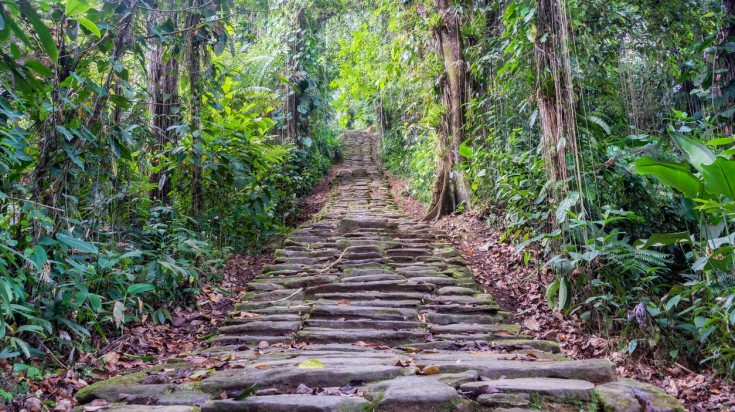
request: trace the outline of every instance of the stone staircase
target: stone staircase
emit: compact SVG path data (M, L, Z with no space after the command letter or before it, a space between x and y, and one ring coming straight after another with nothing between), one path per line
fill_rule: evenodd
M207 349L196 355L170 359L157 368L93 384L77 393L82 405L97 399L107 399L110 411L422 411L667 411L684 410L679 403L654 386L617 378L613 364L606 359L572 360L560 355L558 344L521 335L518 327L481 288L445 234L407 218L392 201L389 188L373 158L370 135L364 132L347 132L343 139L345 160L332 186L329 203L314 219L295 230L276 254L276 261L249 285L249 290Z

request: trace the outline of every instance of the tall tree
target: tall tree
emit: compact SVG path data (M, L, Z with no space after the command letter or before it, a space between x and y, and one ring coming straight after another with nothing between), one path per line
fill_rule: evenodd
M170 34L163 34L167 37L154 40L154 44L150 53L149 76L150 111L152 115L152 132L154 139L153 153L160 153L164 151L167 144L175 141L175 133L172 127L179 121L179 82L180 78L179 67L179 61L176 57L177 47L175 39L169 39ZM169 204L169 193L171 189L170 177L165 171L158 168L150 177L151 183L156 185L151 194L151 198L159 200L165 204ZM168 17L159 11L153 14L154 24L160 24L164 33L175 33L178 13L172 11ZM164 8L175 9L175 1L164 2Z
M552 184L552 194L558 200L568 192L568 156L576 165L578 157L575 99L572 78L569 44L570 25L567 14L566 0L536 0L537 30L535 34L534 55L536 74L536 98L541 126L541 142L547 177Z
M440 101L444 109L443 117L438 132L438 146L440 157L432 190L432 198L428 211L423 220L432 220L454 212L459 204L467 201L468 193L462 173L454 169L462 160L459 151L459 147L463 140L463 130L465 123L465 107L468 95L467 91L468 83L467 78L468 68L463 56L463 44L458 10L452 6L450 0L435 0L434 4L435 10L441 18L433 33L436 52L443 60L444 71L439 79Z
M716 108L723 111L735 105L735 52L732 51L732 45L735 40L735 0L723 0L722 5L725 19L724 23L717 36L717 60L715 65L718 73L714 83L715 88L714 92L717 97L716 104ZM734 116L731 114L723 126L723 132L727 135L731 135L734 130L732 122Z
M185 62L189 83L189 127L194 141L192 145L193 150L191 154L195 160L192 170L191 191L192 212L197 216L203 209L201 155L198 150L200 146L197 141L201 135L201 117L203 101L203 87L201 74L203 57L205 57L206 49L204 39L198 27L202 19L202 15L200 9L203 5L203 0L193 0L192 8L186 15L184 27L191 29L186 33L185 46Z

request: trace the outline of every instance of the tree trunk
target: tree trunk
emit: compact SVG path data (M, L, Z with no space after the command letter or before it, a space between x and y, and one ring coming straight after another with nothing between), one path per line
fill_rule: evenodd
M179 101L178 89L179 85L179 63L174 52L165 57L166 47L163 43L157 43L150 54L149 71L149 92L151 96L150 109L152 116L152 131L154 138L153 152L155 157L163 153L168 143L175 143L175 132L169 128L178 123L179 117L178 111ZM150 198L158 200L165 204L170 204L169 196L171 188L170 176L163 169L152 173L149 181L157 186L150 192ZM175 14L172 21L177 21Z
M458 205L467 201L468 195L463 175L454 167L461 162L459 147L463 140L463 129L465 124L464 109L467 95L467 65L463 58L463 45L460 29L460 21L451 5L449 0L435 0L436 11L442 16L441 25L434 30L434 39L437 53L443 58L444 70L440 80L440 101L445 110L438 134L438 144L440 159L432 191L432 199L427 213L422 220L429 221L454 212Z
M735 95L735 54L724 49L725 44L735 39L735 0L723 0L723 7L726 14L726 20L718 36L717 41L718 48L717 53L717 60L715 63L716 68L723 71L716 75L714 83L716 97L715 104L717 111L723 111L735 104L735 99L731 96ZM722 128L723 134L728 135L732 135L735 130L733 126L733 116L731 115L726 121Z
M303 10L299 10L296 19L297 26L294 35L294 39L291 43L291 56L288 63L287 72L287 77L291 85L288 89L288 94L286 106L287 137L299 147L302 145L303 127L298 109L300 104L300 96L305 90L304 85L308 75L302 71L299 58L293 57L302 54L303 42L304 15Z
M202 46L202 40L197 30L188 31L185 44L186 50L186 67L189 80L190 101L189 122L190 130L192 134L193 146L197 147L197 142L201 134L201 124L200 119L203 102L203 90L201 78L202 56L206 51ZM191 154L193 159L191 189L192 212L196 216L203 210L203 197L201 157L195 148ZM187 14L185 27L195 27L201 22L201 15L197 8ZM200 6L203 0L193 0L193 6Z
M534 46L534 54L536 66L536 96L541 127L541 142L547 177L552 184L552 199L559 200L565 196L568 191L568 156L577 164L578 160L577 145L576 116L574 93L571 77L571 62L569 54L568 41L569 28L563 0L537 0L537 35Z

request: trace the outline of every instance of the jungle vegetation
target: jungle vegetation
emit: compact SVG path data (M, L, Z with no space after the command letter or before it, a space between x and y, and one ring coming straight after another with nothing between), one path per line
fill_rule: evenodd
M642 351L670 360L681 359L731 375L735 370L735 146L735 0L587 0L369 0L6 0L0 7L0 357L22 364L58 353L70 358L94 348L145 314L156 322L171 322L171 307L190 303L203 277L214 278L230 253L258 249L273 235L285 231L298 201L325 174L337 151L340 129L372 127L378 136L382 161L391 172L410 180L409 194L428 204L427 221L470 209L479 211L526 260L555 273L547 291L550 308L582 317L590 328L618 338L621 349L634 356Z

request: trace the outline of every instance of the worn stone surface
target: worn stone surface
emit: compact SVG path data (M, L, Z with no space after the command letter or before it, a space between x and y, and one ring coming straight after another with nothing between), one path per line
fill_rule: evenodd
M481 394L492 393L498 391L501 393L533 393L561 400L572 400L593 401L595 385L587 381L572 379L544 378L518 378L514 379L505 379L465 383L459 388L466 392L471 392Z
M406 411L429 412L447 410L459 395L456 389L430 376L400 376L392 380L380 382L366 386L365 397L373 402L377 409L383 411L393 411L397 412Z
M302 395L257 396L240 401L232 400L224 400L210 401L201 408L202 412L257 412L261 411L286 412L361 412L368 401L359 397Z
M596 390L601 403L605 411L614 412L637 412L644 410L647 412L681 412L685 411L682 405L672 398L659 388L652 385L634 381L627 379L621 379L619 381L597 386Z
M344 138L344 161L330 188L330 200L316 218L295 229L275 254L276 261L254 280L217 336L209 340L210 346L194 356L172 359L161 369L173 379L160 385L143 385L144 372L93 384L79 392L78 398L83 404L101 398L116 404L109 410L178 412L201 411L463 411L586 410L641 411L639 399L647 399L654 411L682 410L676 401L654 387L616 378L614 364L605 360L571 360L560 355L557 342L539 341L519 334L519 327L511 322L512 314L500 310L493 297L485 293L445 234L405 217L391 197L389 187L373 158L374 152L367 133L347 132ZM174 379L201 359L219 366L203 366L197 379ZM132 397L150 397L155 406L123 405ZM243 394L258 394L235 401Z

